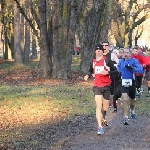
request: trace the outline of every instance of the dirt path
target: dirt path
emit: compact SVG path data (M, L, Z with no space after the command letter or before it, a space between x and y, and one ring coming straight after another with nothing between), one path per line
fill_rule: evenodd
M32 131L30 129L31 134L30 137L21 138L20 140L16 141L11 141L6 143L2 143L5 145L0 145L0 150L150 150L150 120L149 115L144 114L140 113L137 114L137 119L130 119L130 125L124 126L123 123L123 116L122 111L120 106L117 113L112 113L112 109L108 111L107 115L107 119L109 126L104 128L106 133L103 135L97 135L97 125L95 115L88 115L76 116L57 123L42 125L38 128L34 127ZM148 103L150 100L148 99L144 102Z
M137 119L130 119L130 125L123 125L123 121L124 117L122 113L122 109L120 105L117 113L112 113L113 108L109 110L107 114L107 119L109 126L104 128L106 133L103 135L97 135L97 123L94 115L88 115L76 116L52 125L48 124L35 131L33 135L29 138L22 142L26 145L24 147L28 149L37 150L150 150L150 119L149 114L139 112L136 110L137 115ZM150 102L150 99L145 99L143 96L141 99L137 99L137 101L144 101L146 104ZM37 141L38 145L34 145L29 141ZM20 150L26 150L24 149L17 149Z
M96 121L94 124L90 124L92 125L91 130L85 129L78 135L74 137L70 140L68 141L66 146L61 146L63 147L59 149L62 150L150 150L150 119L145 116L140 116L139 115L137 119L130 119L130 125L126 126L123 125L123 115L121 110L116 114L112 113L112 110L110 110L107 115L107 117L109 123L109 127L105 127L105 134L103 135L96 135L97 129L96 131L97 127Z
M107 115L107 119L109 126L108 126L104 128L106 134L102 135L97 135L97 124L95 118L95 116L93 116L92 120L89 119L91 122L86 121L89 123L85 129L83 129L81 133L75 136L69 140L60 148L54 150L150 150L150 119L149 115L143 114L141 114L137 109L137 119L130 119L129 122L130 124L125 126L124 124L123 126L123 118L122 109L120 105L117 113L112 113L113 108L108 111ZM147 93L147 90L143 93L141 99L137 99L137 101L143 100L147 103L148 102L150 102L150 98L145 98L145 94ZM144 85L144 89L147 89L147 87L145 83Z

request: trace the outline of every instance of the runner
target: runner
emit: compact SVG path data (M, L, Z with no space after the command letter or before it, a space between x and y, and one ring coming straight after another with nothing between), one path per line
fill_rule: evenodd
M143 88L141 87L142 85L143 74L137 74L136 72L135 76L136 86L136 96L140 97L141 93L143 92ZM139 49L138 51L139 48L138 47L134 47L132 51L131 59L132 58L134 58L138 60L140 64L144 67L145 63L144 64L145 59L145 58L146 57L141 54L139 54Z
M119 104L119 99L121 99L121 74L117 74L116 76L115 74L114 87L114 91L113 102L113 106L114 108L113 113L117 113L117 108ZM120 50L116 50L114 51L118 58L121 59L122 57L122 50L118 49Z
M145 75L147 82L148 92L146 96L146 97L150 97L150 65L146 66L146 71Z
M146 97L150 97L150 48L146 50L146 56L147 56L145 60L145 67L146 65L145 70L146 70L145 75L147 82L148 92L146 96Z
M117 65L119 61L119 60L116 54L112 52L109 51L109 42L108 41L104 41L102 44L104 49L104 51L103 55L110 60L113 61L114 65L117 66ZM113 102L114 91L114 87L115 83L114 84L115 80L115 76L113 75L110 76L112 81L111 85L111 89L110 102L110 108L112 106Z
M92 76L96 79L94 79L94 84L93 91L95 96L96 108L96 117L98 124L98 130L97 134L104 134L104 128L103 130L102 120L105 119L106 115L106 111L107 112L109 108L110 92L110 86L112 81L111 80L109 75L112 74L118 73L116 69L116 68L111 60L103 56L103 52L104 50L103 45L99 44L97 44L95 50L96 58L94 59L93 60L90 67L88 75L87 74L84 78L84 80L88 80L88 78ZM110 71L109 72L109 67L112 70Z
M137 73L143 74L141 73L145 72L143 70L143 68L137 60L133 58L131 58L131 54L129 49L124 49L123 52L123 58L121 59L120 60L117 67L118 72L120 72L122 77L122 85L121 89L122 97L123 106L124 120L124 125L129 125L128 104L130 98L130 108L131 118L133 118L134 120L135 116L136 118L134 110L135 102L135 94L136 90L135 83L135 78L134 74Z

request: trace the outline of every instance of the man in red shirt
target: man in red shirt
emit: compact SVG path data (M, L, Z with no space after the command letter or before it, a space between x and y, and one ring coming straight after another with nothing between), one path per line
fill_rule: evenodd
M94 83L93 91L95 96L96 108L96 117L98 124L98 130L97 134L104 134L103 126L102 124L103 118L105 121L106 114L106 110L107 112L109 108L110 94L110 87L112 80L111 82L110 74L116 74L118 73L116 69L116 68L111 60L106 58L103 54L104 50L103 45L99 44L97 44L95 48L95 50L96 58L94 59L93 60L90 67L89 72L84 78L85 80L89 80L87 79L92 76L94 77L94 80L93 85Z
M131 59L132 58L134 58L138 60L140 64L144 67L144 66L145 62L144 64L145 59L144 61L145 57L140 54L139 55L138 47L134 47L132 51ZM139 96L140 96L140 93L143 92L141 88L142 82L143 74L135 74L136 88L137 91L136 95Z

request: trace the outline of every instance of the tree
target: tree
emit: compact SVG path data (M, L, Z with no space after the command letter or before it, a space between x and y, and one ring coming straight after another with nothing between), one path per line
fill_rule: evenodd
M116 41L116 46L120 46L122 45L126 47L130 45L131 46L132 46L133 36L132 34L136 27L143 23L144 21L150 17L150 15L148 14L142 14L142 11L147 11L150 5L148 1L144 6L143 4L139 4L140 1L136 0L128 0L124 1L120 0L121 1L116 0L115 3L114 8L115 6L114 17L112 18L113 20L113 25L115 25L115 27L113 30Z
M14 56L15 64L17 65L22 64L22 60L21 49L20 45L21 41L21 37L20 22L20 10L18 8L16 3L14 3L14 34L15 32L14 37Z
M4 52L4 59L12 59L14 54L14 38L13 19L12 15L13 17L13 5L12 1L7 1L7 2L6 4L6 0L2 0L0 1L1 3L1 20L2 26L1 31L3 39L2 39L4 43L4 47L3 47L5 51Z
M46 9L47 11L47 5L46 0L40 0L38 4L40 16L40 33L41 37L40 46L40 61L38 71L38 75L44 77L51 77L52 73L52 58L50 57L50 53L48 40L47 29L47 20L46 16L47 12Z
M108 29L110 24L111 18L112 7L113 1L111 0L107 0L105 1L99 0L92 3L91 6L87 6L86 8L91 8L89 9L85 9L86 12L83 12L84 18L85 19L81 20L83 31L82 40L81 55L81 59L80 70L85 73L87 73L88 69L88 68L90 65L90 60L92 60L94 51L95 44L102 42L104 40L108 39Z
M70 1L64 1L58 0L54 2L52 7L53 13L52 21L53 35L53 77L56 78L60 78L67 79L72 77L71 71L72 53L74 47L75 35L76 28L77 22L77 9L79 4L78 4L76 0Z
M24 56L23 63L27 65L29 64L29 60L30 46L30 28L29 24L25 19L25 38L24 42L25 40L24 47ZM26 0L25 3L26 13L28 18L30 18L31 13L30 12L31 1L30 0Z

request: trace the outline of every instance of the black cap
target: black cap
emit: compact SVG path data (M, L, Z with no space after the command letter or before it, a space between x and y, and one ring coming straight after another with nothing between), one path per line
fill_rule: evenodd
M98 44L95 46L95 50L99 49L103 51L104 51L103 45L102 44Z

